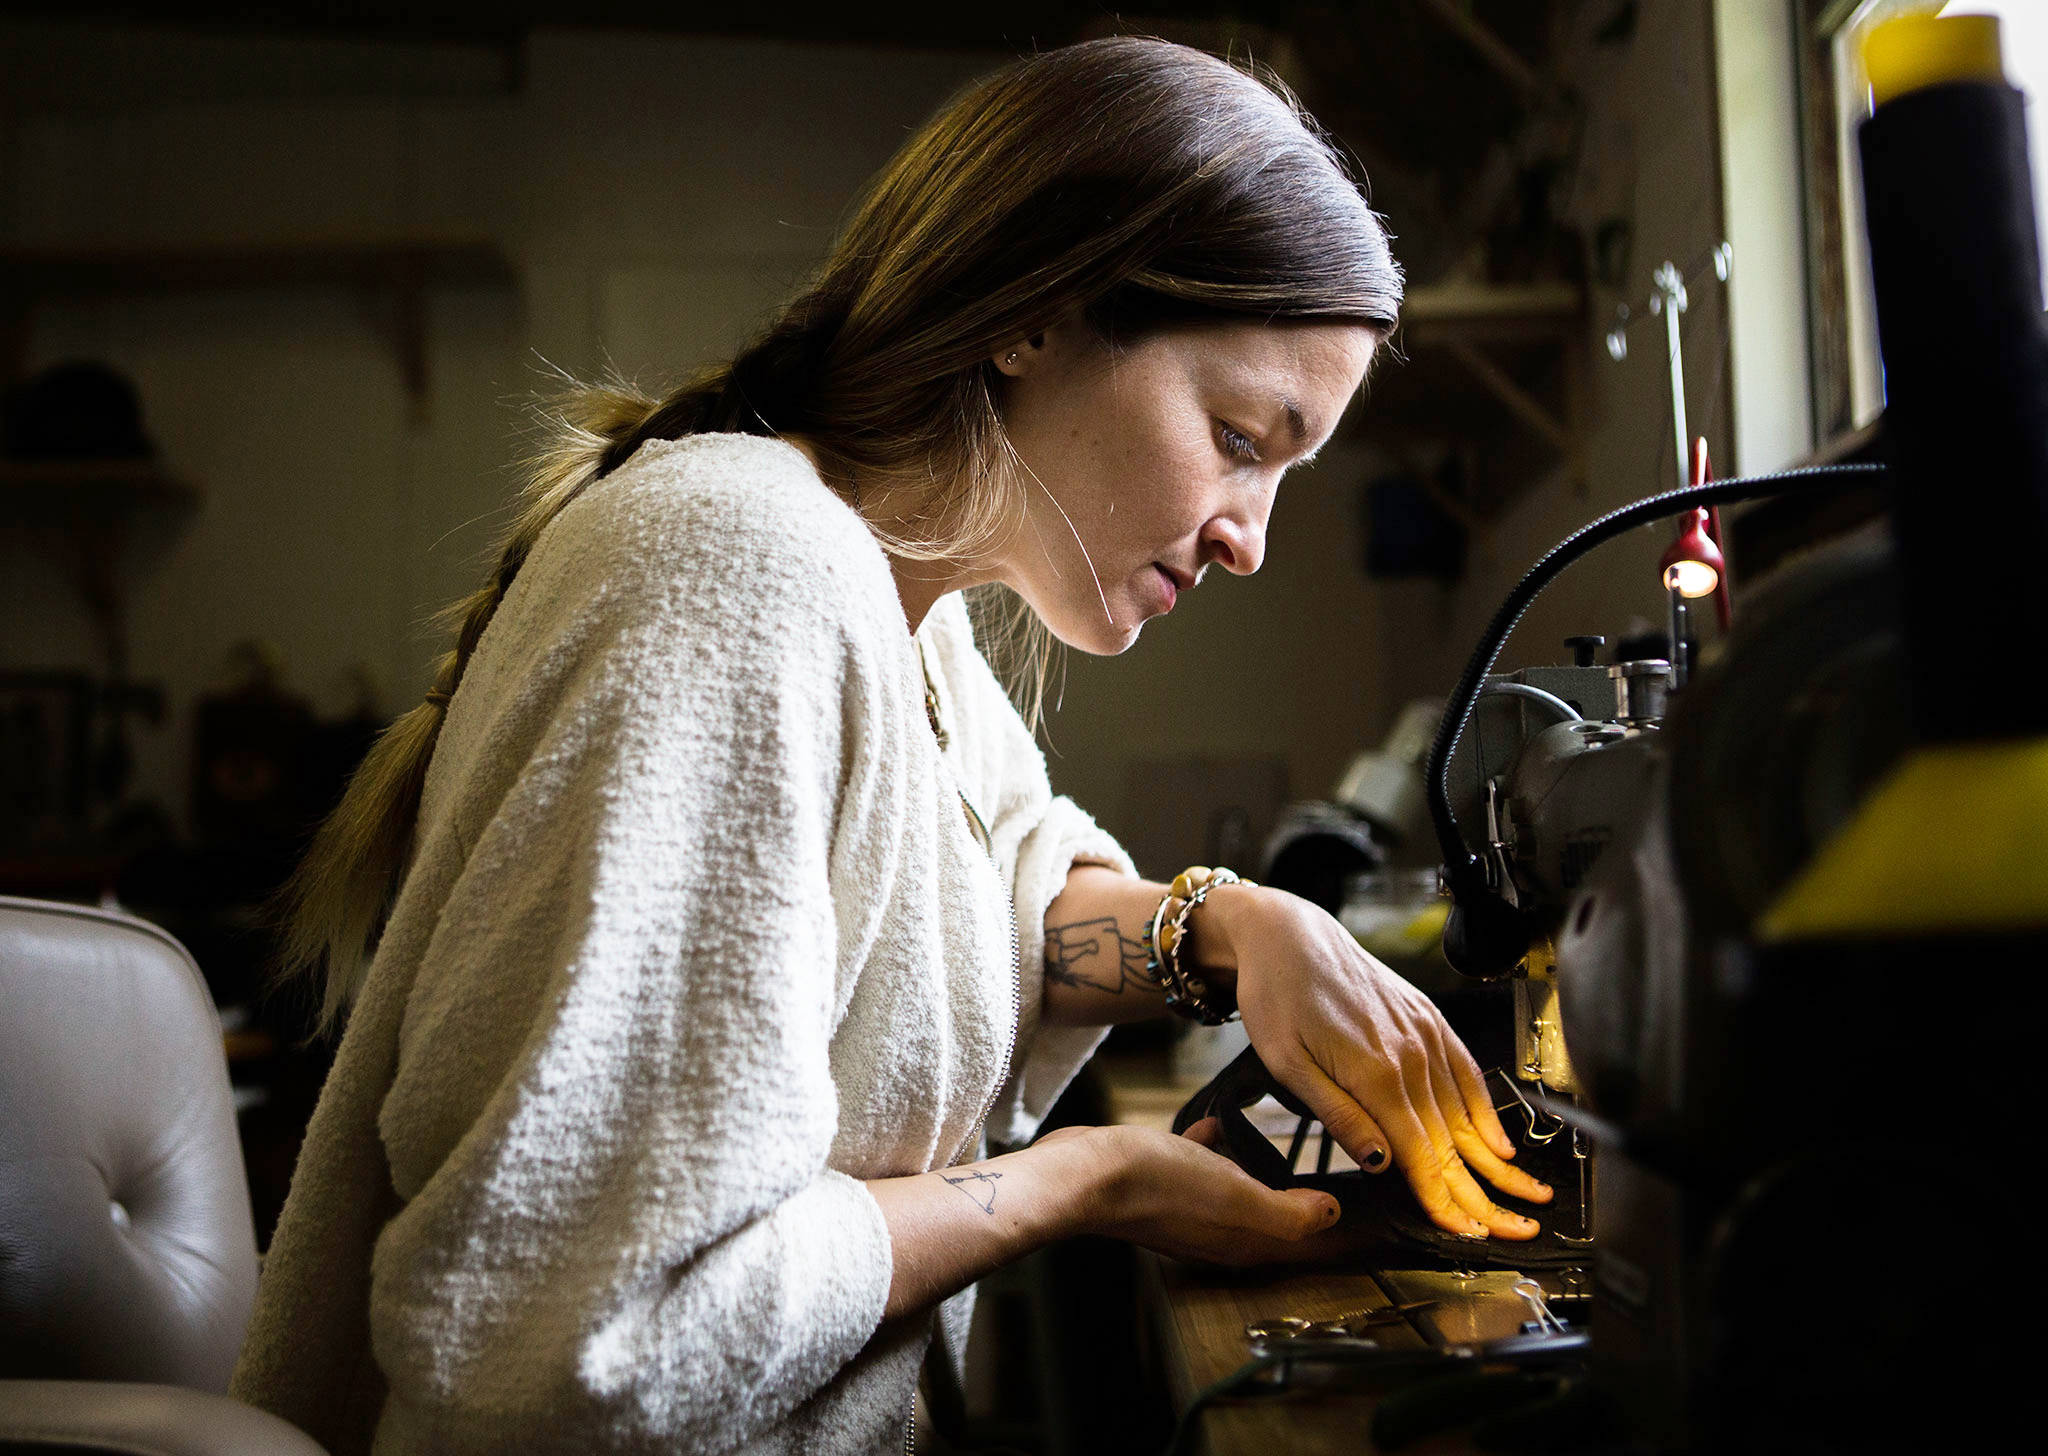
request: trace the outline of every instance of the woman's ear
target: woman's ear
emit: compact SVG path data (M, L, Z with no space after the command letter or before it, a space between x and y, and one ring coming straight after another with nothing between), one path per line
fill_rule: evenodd
M1028 372L1047 356L1049 346L1058 347L1064 338L1065 325L1055 324L1049 328L1036 331L1022 340L1014 340L991 356L996 367L1007 376L1018 377Z
M1030 371L1043 352L1045 339L1043 333L1039 333L1026 340L1014 342L992 356L993 361L1000 372L1010 377L1019 377Z

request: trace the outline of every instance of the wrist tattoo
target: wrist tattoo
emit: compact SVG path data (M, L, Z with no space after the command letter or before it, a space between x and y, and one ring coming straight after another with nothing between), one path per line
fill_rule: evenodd
M958 1176L945 1173L939 1174L943 1181L959 1190L974 1201L986 1214L993 1215L997 1183L1003 1175L979 1170L969 1170Z
M1123 935L1115 919L1108 917L1047 927L1045 946L1045 978L1060 984L1090 988L1112 995L1121 995L1127 987L1154 994L1160 990L1144 975L1147 959L1144 941Z

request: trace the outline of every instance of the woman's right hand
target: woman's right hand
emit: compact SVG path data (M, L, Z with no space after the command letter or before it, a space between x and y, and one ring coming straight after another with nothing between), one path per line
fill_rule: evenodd
M1069 1140L1099 1162L1088 1204L1079 1211L1082 1231L1118 1238L1179 1259L1238 1266L1319 1258L1338 1251L1328 1233L1338 1221L1339 1205L1329 1194L1309 1189L1271 1190L1212 1148L1221 1133L1215 1119L1203 1119L1182 1135L1129 1126L1063 1129L1047 1135L1035 1147Z
M966 1284L1054 1239L1085 1233L1114 1237L1181 1259L1231 1265L1305 1261L1340 1254L1359 1243L1354 1233L1337 1234L1338 1205L1328 1194L1306 1189L1273 1192L1213 1150L1221 1128L1208 1118L1184 1135L1126 1126L1067 1128L1051 1132L1026 1148L981 1162L864 1182L888 1227L893 1265L885 1319L923 1311Z

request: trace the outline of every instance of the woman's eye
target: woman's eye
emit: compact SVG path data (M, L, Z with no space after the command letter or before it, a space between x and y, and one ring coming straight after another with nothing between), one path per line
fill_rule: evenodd
M1218 437L1224 452L1240 462L1257 463L1260 458L1256 445L1248 436L1226 424L1219 424Z

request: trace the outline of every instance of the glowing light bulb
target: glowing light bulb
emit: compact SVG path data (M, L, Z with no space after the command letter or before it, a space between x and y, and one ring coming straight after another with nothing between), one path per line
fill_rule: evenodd
M1721 573L1708 562L1687 559L1673 562L1664 569L1664 583L1667 588L1676 591L1685 598L1694 599L1711 595L1718 587Z

